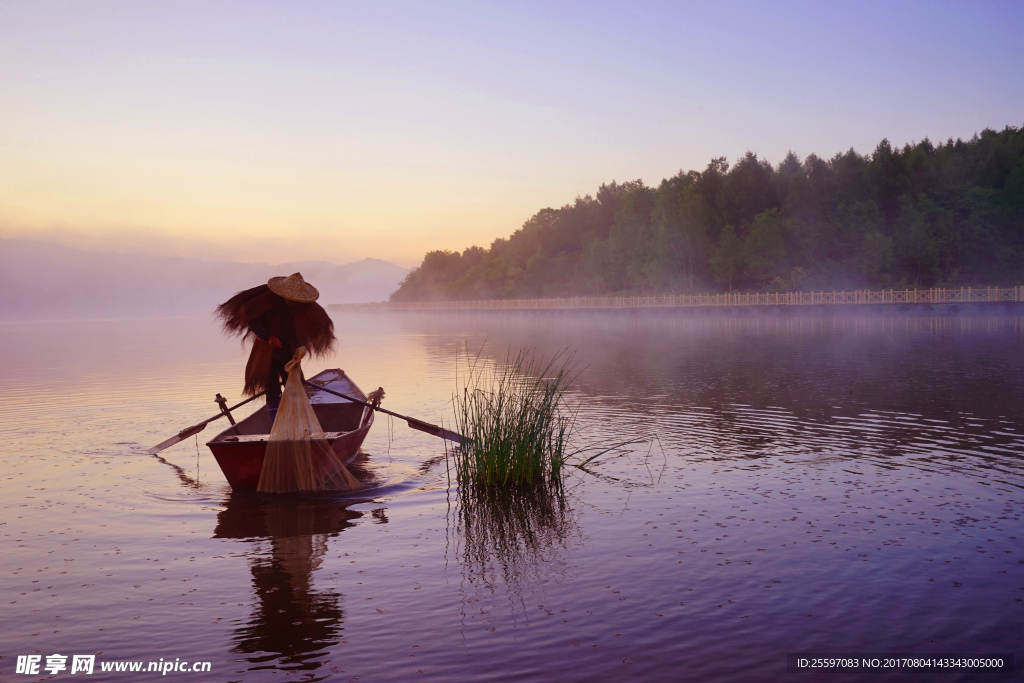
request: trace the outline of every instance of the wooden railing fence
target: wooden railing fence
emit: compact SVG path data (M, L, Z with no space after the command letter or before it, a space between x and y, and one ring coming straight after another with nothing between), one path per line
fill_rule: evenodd
M413 311L517 310L672 308L751 306L789 306L832 305L987 303L996 302L1024 302L1024 286L1003 288L952 288L799 292L774 292L609 296L555 298L403 302L355 304L334 304L330 308L372 310Z

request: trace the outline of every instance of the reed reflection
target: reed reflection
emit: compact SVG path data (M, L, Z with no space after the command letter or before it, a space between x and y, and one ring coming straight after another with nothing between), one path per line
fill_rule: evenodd
M314 671L325 665L331 648L340 642L344 619L343 595L330 590L316 590L313 586L313 574L320 566L330 539L352 525L363 513L348 509L351 503L287 497L268 497L232 494L225 502L225 510L218 514L214 538L248 539L254 544L249 561L256 598L250 620L234 630L232 652L248 655L240 660L251 664L249 670L260 669ZM303 680L323 680L331 675L326 671L323 676Z
M456 539L456 552L463 569L464 581L494 594L502 583L512 597L520 597L528 590L563 574L568 565L562 555L568 548L582 539L577 513L572 508L571 493L559 482L526 487L460 487L449 534Z

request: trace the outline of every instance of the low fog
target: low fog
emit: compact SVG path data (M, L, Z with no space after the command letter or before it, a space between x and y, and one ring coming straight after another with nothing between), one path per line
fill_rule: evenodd
M320 290L322 304L384 301L409 271L393 263L374 259L366 259L348 264L308 261L278 264L242 263L136 254L94 253L32 240L0 239L0 319L69 319L120 317L162 317L211 313L216 306L237 291L265 282L271 277L299 272Z

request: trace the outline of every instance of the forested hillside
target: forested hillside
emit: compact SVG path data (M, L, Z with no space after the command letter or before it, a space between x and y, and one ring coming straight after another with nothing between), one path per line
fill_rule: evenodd
M936 145L927 140L895 150L885 139L866 157L852 150L827 160L811 155L802 161L791 153L777 167L751 153L731 165L723 158L713 159L703 171L681 172L655 188L638 181L602 185L593 197L588 195L562 207L542 209L507 239L496 239L489 249L473 246L462 252L432 251L405 279L391 300L510 298L625 293L1007 285L1024 283L1024 129L1009 127L999 132L987 129L968 141L958 140Z

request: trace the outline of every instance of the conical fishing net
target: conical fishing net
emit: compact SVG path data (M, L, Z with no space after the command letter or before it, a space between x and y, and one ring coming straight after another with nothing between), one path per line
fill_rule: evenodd
M359 487L358 481L352 476L326 439L303 385L300 361L306 354L306 347L299 347L293 359L285 366L288 376L275 421L272 427L257 488L258 492L279 493L319 491L350 491Z

